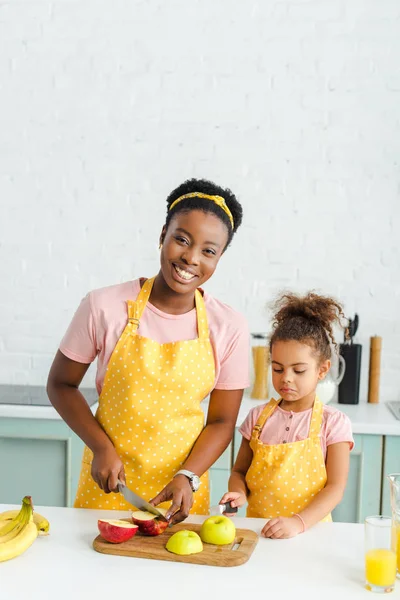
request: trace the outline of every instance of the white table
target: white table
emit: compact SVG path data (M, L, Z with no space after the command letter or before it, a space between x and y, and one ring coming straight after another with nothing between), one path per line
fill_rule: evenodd
M228 568L157 561L99 554L92 549L92 542L97 534L97 519L101 517L116 518L127 513L47 507L37 507L38 511L51 521L51 534L47 537L41 537L22 555L10 561L0 564L0 600L88 600L104 598L138 600L201 599L254 598L273 600L302 598L323 600L373 599L374 595L364 589L363 538L363 524L323 523L290 540L268 540L261 537L249 561L244 565ZM237 527L251 529L259 533L265 520L236 518ZM391 597L400 599L400 580ZM205 517L190 517L188 521L201 523ZM0 505L0 513L11 506Z

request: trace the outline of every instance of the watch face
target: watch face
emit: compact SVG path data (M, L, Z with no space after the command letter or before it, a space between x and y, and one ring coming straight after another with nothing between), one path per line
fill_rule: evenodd
M200 480L198 476L196 475L194 475L191 480L192 484L193 491L197 491L199 488L200 484Z

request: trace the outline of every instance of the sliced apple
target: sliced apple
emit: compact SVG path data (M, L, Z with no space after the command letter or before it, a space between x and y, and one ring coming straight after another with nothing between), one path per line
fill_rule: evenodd
M170 552L179 555L188 555L198 553L203 550L203 545L201 539L197 533L193 531L187 530L180 530L171 536L168 541L166 545L166 549Z
M168 522L149 512L145 511L136 511L131 513L132 522L137 525L141 534L149 536L156 536L162 533L168 526ZM165 515L168 510L165 509L158 509Z
M113 543L121 543L126 541L133 537L138 532L138 526L127 521L109 519L111 520L103 519L98 519L98 528L101 536L107 541Z

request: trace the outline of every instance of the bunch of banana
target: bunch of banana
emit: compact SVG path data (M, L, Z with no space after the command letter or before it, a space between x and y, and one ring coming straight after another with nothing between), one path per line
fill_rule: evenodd
M50 524L48 520L43 516L35 511L33 513L33 521L36 525L39 536L44 536L49 534ZM13 520L19 513L19 510L8 510L0 514L0 531L4 522Z
M32 501L30 495L23 498L21 510L11 519L7 519L0 524L0 562L11 559L21 554L30 547L38 535L38 530L36 525L33 520L33 510Z

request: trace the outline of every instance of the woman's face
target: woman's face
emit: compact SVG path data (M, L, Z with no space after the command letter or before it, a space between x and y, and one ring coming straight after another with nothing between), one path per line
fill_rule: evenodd
M161 257L161 271L167 285L174 291L178 293L190 293L203 284L211 277L215 270L228 241L228 234L227 229L223 222L215 215L198 210L193 210L189 212L179 212L170 221L167 231L163 230L160 240L162 244Z

